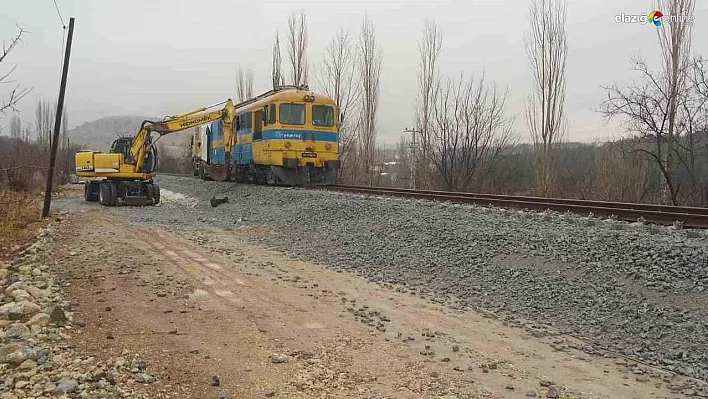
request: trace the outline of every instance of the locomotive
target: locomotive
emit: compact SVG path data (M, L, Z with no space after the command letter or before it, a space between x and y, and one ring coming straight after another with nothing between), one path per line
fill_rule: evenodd
M192 137L192 161L194 175L209 180L209 169L224 164L228 155L230 175L235 182L275 185L297 186L306 185L334 185L340 164L338 153L337 108L334 101L325 95L312 92L307 87L285 86L267 92L247 101L235 105L232 140L229 155L224 150L223 120L218 120L196 127Z

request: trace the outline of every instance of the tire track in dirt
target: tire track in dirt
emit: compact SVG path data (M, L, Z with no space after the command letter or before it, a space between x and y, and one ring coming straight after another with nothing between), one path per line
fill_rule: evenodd
M273 320L281 321L275 327L287 327L291 335L304 338L298 345L312 347L310 339L314 331L324 328L323 323L304 317L297 317L298 314L305 315L310 311L274 295L273 291L259 284L255 284L236 270L239 265L231 261L223 262L216 262L201 249L195 249L195 244L178 236L174 235L159 227L151 226L131 226L129 231L137 237L147 243L174 266L184 271L195 281L202 285L206 291L234 306L238 306L248 315L248 319L262 327L265 323L273 327Z
M265 330L279 342L285 341L285 345L297 348L296 353L316 353L325 368L309 367L299 376L305 380L326 381L329 375L344 379L339 382L344 390L339 395L314 397L367 397L353 392L370 391L376 397L388 398L399 397L422 399L441 389L454 389L463 398L500 397L490 394L480 395L480 388L461 381L453 383L429 376L425 368L411 366L411 354L406 351L400 353L379 337L373 336L357 322L343 317L337 298L323 304L324 297L308 298L302 287L284 285L272 286L262 279L246 276L238 263L231 261L214 261L215 254L208 254L194 243L173 234L159 227L137 225L126 228L137 240L148 243L153 251L172 266L180 269L215 297L233 306L239 307L239 313L245 313L249 320L260 326L269 326Z

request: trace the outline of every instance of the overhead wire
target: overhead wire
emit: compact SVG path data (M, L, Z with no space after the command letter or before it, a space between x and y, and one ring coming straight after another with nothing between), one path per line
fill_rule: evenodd
M65 48L67 27L65 23L61 14L60 9L58 5L56 0L53 0L57 14L59 18L62 25L62 40L60 57L59 68L59 77L58 82L61 82L63 71L64 52Z
M57 0L53 0L56 10L61 22L64 29L66 29L66 25L63 19L58 5L56 1Z

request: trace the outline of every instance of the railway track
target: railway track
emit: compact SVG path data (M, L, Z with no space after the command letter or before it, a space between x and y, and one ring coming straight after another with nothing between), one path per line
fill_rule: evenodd
M708 208L674 206L587 200L567 199L475 193L450 192L429 190L416 190L395 188L343 185L313 186L307 188L353 193L413 198L456 203L472 204L482 206L497 206L507 208L536 211L544 211L549 210L561 212L570 212L581 215L591 215L601 218L613 218L624 221L635 222L642 220L651 223L667 225L672 225L678 222L687 228L708 228ZM158 173L162 175L181 177L194 177L188 174Z
M591 214L595 217L614 218L618 220L634 222L641 220L651 223L671 225L677 222L682 223L682 227L695 228L708 228L708 208L669 206L661 205L566 199L473 193L448 192L427 190L415 190L395 188L339 185L323 187L312 187L326 190L364 194L392 196L488 206L490 205L524 210L570 212L586 216Z

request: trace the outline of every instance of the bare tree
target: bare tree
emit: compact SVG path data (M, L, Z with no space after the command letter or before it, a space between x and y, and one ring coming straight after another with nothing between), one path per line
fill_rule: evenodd
M691 79L697 93L702 97L708 101L708 66L705 64L708 64L708 60L700 56L694 59L693 66L693 70L691 75Z
M665 168L668 176L672 176L674 172L673 149L676 138L676 121L678 110L678 100L679 94L685 87L687 76L685 72L689 65L690 59L692 24L671 22L663 25L663 29L656 29L661 50L663 73L666 77L665 90L668 97L667 128L665 136L666 147L665 158ZM668 15L678 16L692 14L695 7L695 0L668 0L665 5L661 0L657 0L657 9L664 9ZM672 180L671 177L665 181L665 198L671 198L672 203L676 203L676 188L671 187Z
M300 11L299 18L294 11L288 18L288 51L291 69L291 80L292 84L298 86L307 85L308 81L308 62L307 58L308 36L306 17L305 11Z
M379 102L379 81L383 54L381 48L377 45L374 24L365 14L361 27L359 42L359 76L361 88L361 101L358 144L359 163L364 169L365 173L370 174L375 161L375 146L377 129L376 124L377 113ZM372 175L370 175L369 184L371 181Z
M11 137L16 139L20 139L22 136L22 123L20 117L17 115L13 115L11 119L10 132Z
M565 72L568 49L567 36L565 28L567 10L565 0L531 0L529 11L531 26L525 40L526 49L533 75L534 89L527 102L527 122L534 144L534 187L538 195L549 196L553 194L554 176L554 153L566 132L567 126L564 109L566 85Z
M506 115L505 109L507 93L499 93L495 85L486 85L484 76L475 82L474 77L466 79L461 75L459 80L449 79L444 86L438 88L433 94L432 112L429 129L430 133L430 159L435 168L436 180L442 182L445 190L465 191L478 186L485 176L488 169L496 163L501 153L511 145L513 118Z
M36 138L41 145L51 147L52 141L52 134L55 109L48 100L39 99L35 109Z
M596 161L593 170L593 180L591 184L591 192L593 197L599 200L627 202L641 202L645 200L648 193L649 177L645 159L631 148L626 141L608 142L597 149Z
M410 170L411 147L411 143L409 138L402 134L399 141L396 145L396 159L400 165L405 165ZM404 178L409 179L408 175Z
M614 85L607 87L608 97L601 106L601 111L608 120L618 116L625 117L624 124L627 130L635 136L635 151L642 153L657 166L662 176L664 201L675 205L679 203L680 185L677 181L678 165L688 170L694 187L696 186L694 163L697 135L703 128L701 120L705 121L706 102L701 93L702 88L699 77L705 73L701 59L691 60L690 47L692 23L666 20L657 33L661 51L662 65L660 72L652 71L644 60L638 58L632 59L634 70L640 74L640 83L624 87ZM695 0L669 0L665 5L658 1L657 6L669 15L691 15L695 7Z
M29 93L33 89L29 88L24 88L17 84L10 91L0 102L0 115L4 115L9 111L18 111L15 107L19 101ZM2 53L0 53L0 65L12 51L22 40L22 36L27 32L17 25L18 31L16 36L11 40L9 45L6 45L3 41ZM15 82L9 79L10 75L15 71L16 65L11 67L8 71L4 73L0 72L0 85L12 83Z
M24 125L22 129L22 135L21 137L23 141L28 142L31 140L33 131L31 122Z
M682 72L685 76L685 87L677 96L677 105L676 122L674 127L676 166L679 185L690 184L690 190L684 190L682 196L687 204L699 206L708 203L708 192L705 188L708 181L705 177L705 169L701 169L701 159L708 159L708 90L708 83L705 79L708 74L703 57L699 57L690 62L688 68Z
M350 115L356 114L356 110L360 96L360 88L357 84L355 64L353 60L356 54L354 45L348 32L342 28L332 39L326 48L319 74L317 76L318 83L326 94L335 101L339 112L337 120L339 158L342 165L339 170L340 176L345 168L356 144L356 137L354 133L354 123Z
M242 102L246 100L245 89L246 84L245 81L245 74L243 68L239 65L236 72L236 97L238 102Z
M428 154L430 146L430 128L433 98L436 87L440 84L439 80L438 63L442 47L442 33L435 22L426 20L423 29L423 35L418 44L420 59L418 77L419 91L417 101L416 123L418 132L420 132L421 153L417 158L418 162L417 169L418 169L417 178L425 187L427 178L425 171L429 163Z
M236 77L236 92L238 101L242 102L252 98L253 84L253 72L249 69L244 70L240 64L237 68Z
M254 79L252 70L250 68L246 70L245 77L245 99L248 100L253 98L253 85Z
M284 78L282 74L282 60L280 46L279 38L279 34L277 31L273 47L272 62L272 68L271 75L272 87L274 90L279 87L284 85Z
M68 108L64 107L62 112L61 131L61 140L59 144L63 144L62 143L66 144L67 143L68 135L68 114L67 109ZM54 112L55 114L56 112L56 108Z

